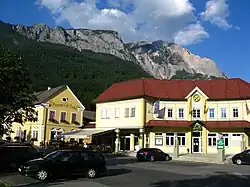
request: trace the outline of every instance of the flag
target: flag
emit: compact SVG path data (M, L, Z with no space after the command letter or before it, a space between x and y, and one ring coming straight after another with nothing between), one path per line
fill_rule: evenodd
M250 111L248 107L247 102L245 100L246 110L247 116L250 112Z
M159 114L160 110L160 101L159 100L155 102L154 105L154 114Z
M165 112L166 108L165 107L161 109L160 108L157 118L164 119L165 117Z
M207 103L205 100L204 109L204 113L207 113L208 109L207 108L206 102Z
M189 114L192 114L192 110L193 112L192 107L193 109L192 104L192 98L188 98L190 99L189 104Z

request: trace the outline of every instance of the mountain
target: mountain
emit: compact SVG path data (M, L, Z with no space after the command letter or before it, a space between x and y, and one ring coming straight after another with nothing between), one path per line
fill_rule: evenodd
M13 29L22 35L36 41L47 42L58 44L60 44L74 48L80 51L86 50L90 50L94 52L101 53L110 54L127 61L130 61L139 65L147 72L154 77L162 79L181 78L199 78L203 79L218 78L227 78L227 76L219 69L214 61L208 58L202 58L193 54L186 49L176 44L162 41L148 42L142 41L133 43L125 44L118 33L114 31L102 30L78 29L66 29L59 27L51 28L44 24L36 24L31 26L17 25L12 25Z
M132 62L121 59L112 55L101 53L96 53L92 51L83 49L80 51L76 49L59 44L55 44L47 42L39 42L26 37L13 30L13 25L0 22L0 45L13 51L19 53L27 64L32 81L33 86L36 91L45 90L49 86L54 87L65 84L69 85L70 87L76 95L87 108L91 110L95 106L92 101L102 92L112 84L117 82L144 77L151 77L148 73L143 70L140 66Z

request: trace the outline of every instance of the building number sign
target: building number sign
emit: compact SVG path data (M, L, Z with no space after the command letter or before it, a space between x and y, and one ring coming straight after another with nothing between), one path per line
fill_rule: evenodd
M193 99L195 102L199 102L201 99L200 95L196 94L193 95Z

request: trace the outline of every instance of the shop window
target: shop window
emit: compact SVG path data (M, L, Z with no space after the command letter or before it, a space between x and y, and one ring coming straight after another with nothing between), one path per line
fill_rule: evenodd
M174 144L174 133L166 133L166 145L171 146L175 145Z
M163 145L163 134L161 133L155 133L155 144L156 146L160 146Z
M217 136L216 133L208 133L208 146L216 146L217 137L216 139Z
M179 145L182 146L186 146L186 133L177 133Z

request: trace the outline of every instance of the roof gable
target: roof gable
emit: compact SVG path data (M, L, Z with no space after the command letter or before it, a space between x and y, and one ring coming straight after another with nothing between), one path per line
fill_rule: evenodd
M114 84L102 93L96 100L96 102L105 102L113 100L119 100L126 99L134 97L140 97L147 96L160 99L185 100L188 95L193 91L199 89L199 92L203 93L208 99L214 100L241 99L250 98L250 84L247 82L238 78L227 79L209 80L162 80L150 78L137 79Z
M186 99L187 99L191 96L196 92L198 92L204 97L207 99L208 99L208 96L200 89L198 89L200 88L196 86L185 98Z
M35 93L35 95L37 99L35 103L35 105L48 102L48 101L52 99L67 89L68 91L69 89L69 91L79 104L82 109L84 110L85 108L78 98L75 95L70 88L66 85L61 85L63 86L60 86L43 91L42 91Z

